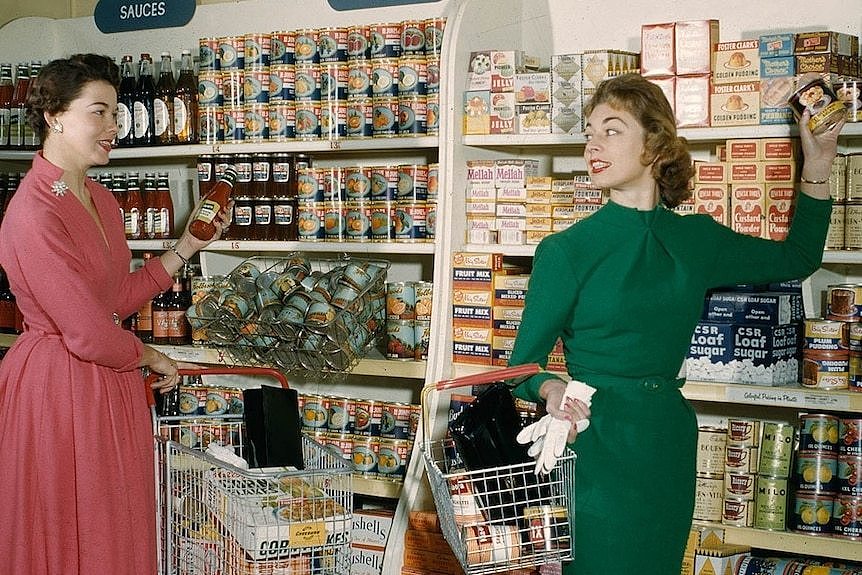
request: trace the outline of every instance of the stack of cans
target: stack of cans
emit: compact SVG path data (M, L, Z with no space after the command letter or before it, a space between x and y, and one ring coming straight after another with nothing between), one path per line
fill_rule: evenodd
M386 325L387 339L386 359L413 361L423 361L427 359L430 334L431 303L433 296L433 286L432 282L418 281L416 282L393 282L387 283L387 321Z
M800 418L800 442L793 474L794 502L790 520L790 528L795 531L819 535L830 534L835 499L838 489L838 462L839 420L837 416L828 414L802 414Z
M761 421L761 430L758 467L753 471L757 472L754 514L754 528L783 532L786 528L787 509L789 492L788 485L795 435L795 428L791 423L779 421Z

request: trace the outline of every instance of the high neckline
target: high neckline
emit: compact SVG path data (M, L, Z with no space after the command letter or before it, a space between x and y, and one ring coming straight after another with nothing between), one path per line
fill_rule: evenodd
M602 209L611 220L610 223L614 224L644 227L651 227L661 213L667 210L660 204L649 210L644 210L632 207L625 206L615 202L612 199Z

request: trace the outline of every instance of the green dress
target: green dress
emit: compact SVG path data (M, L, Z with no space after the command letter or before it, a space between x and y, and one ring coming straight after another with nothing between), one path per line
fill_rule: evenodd
M611 203L567 230L548 237L537 247L522 321L509 365L535 362L543 365L558 336L563 340L568 375L598 388L592 400L590 427L570 446L576 451L575 560L564 567L567 575L632 574L678 575L694 506L697 423L693 408L678 390L684 382L677 378L708 288L745 283L763 283L806 277L819 267L831 210L831 200L816 200L800 193L791 229L785 241L777 242L738 234L705 215L682 216L660 206L648 212ZM516 388L516 396L539 402L538 387L553 374L540 373Z

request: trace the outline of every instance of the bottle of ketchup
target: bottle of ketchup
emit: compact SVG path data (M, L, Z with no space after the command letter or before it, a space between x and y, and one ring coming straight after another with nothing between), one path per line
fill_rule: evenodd
M215 234L216 229L213 222L218 215L229 203L234 183L237 177L237 170L231 165L226 167L219 180L204 197L189 226L190 233L201 240L210 240Z

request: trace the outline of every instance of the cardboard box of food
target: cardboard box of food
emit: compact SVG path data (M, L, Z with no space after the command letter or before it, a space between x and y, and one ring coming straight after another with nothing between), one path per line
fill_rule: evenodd
M795 34L791 33L781 33L777 34L761 35L759 39L759 54L762 59L779 57L792 56L794 52Z
M490 91L470 90L463 93L463 124L462 128L465 135L486 135L490 133Z
M679 76L690 75L710 75L711 54L712 46L719 42L719 20L715 19L707 20L683 21L676 21L674 28L675 74Z
M696 184L693 191L694 207L695 213L710 215L715 220L722 225L729 226L729 188L726 184L720 183L715 184Z
M710 123L710 76L708 73L694 76L676 76L674 95L674 110L678 127L708 127Z
M674 36L675 22L647 24L641 26L641 75L645 77L672 76L676 75Z
M753 82L726 84L713 84L710 100L710 125L714 127L726 126L759 125L760 99L760 80Z
M759 81L760 77L760 65L759 40L753 39L731 42L720 42L714 45L712 63L713 84L733 84L737 83Z
M393 510L381 509L356 509L353 513L353 517L351 535L351 543L356 544L372 546L385 546L388 539L392 524L394 515Z
M764 185L757 183L749 183L747 184L732 184L730 188L731 200L730 199L731 219L730 227L736 232L757 237L765 237L766 232L765 217L766 202Z

